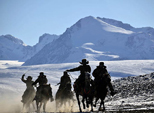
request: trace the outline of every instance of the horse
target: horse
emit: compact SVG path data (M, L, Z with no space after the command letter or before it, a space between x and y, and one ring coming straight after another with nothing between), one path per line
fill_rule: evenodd
M58 107L59 108L63 105L65 105L65 107L67 102L68 102L70 106L70 100L74 101L73 96L74 95L72 91L71 90L71 83L66 83L65 87L63 89L59 89L56 94L55 98L56 102L56 111Z
M39 112L41 108L41 107L43 103L43 111L45 112L47 102L48 102L51 97L51 90L52 90L50 86L50 84L48 85L42 85L41 87L37 88L36 101L37 111Z
M35 94L35 90L31 89L26 89L26 90L23 96L22 95L23 99L22 101L23 105L23 110L22 110L23 112L25 108L26 110L29 109L30 111L30 105L31 103L34 109L35 107L33 101L34 98L36 93Z
M82 89L81 84L79 84L76 80L75 82L73 86L74 86L74 89L78 103L79 109L81 113L82 111L80 104L79 96L82 96L82 102L84 110L86 107L89 108L89 102L91 105L91 111L93 111L93 96L94 98L93 86L91 86L91 80L90 75L87 71L85 74L84 86ZM85 108L85 103L84 102L86 99L86 106Z
M96 85L95 88L97 89L95 89L97 93L95 95L96 99L95 102L94 107L96 107L96 104L99 99L101 100L101 102L98 110L101 111L105 111L105 109L104 100L106 96L108 91L107 86L108 86L107 79L104 77L100 77L102 78L98 78L97 81L97 85L95 84ZM103 104L103 110L101 107Z

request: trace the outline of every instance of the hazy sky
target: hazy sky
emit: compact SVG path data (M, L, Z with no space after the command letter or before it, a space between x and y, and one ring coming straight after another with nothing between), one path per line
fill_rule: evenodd
M60 35L61 34L68 28L75 24L78 20L87 16L102 17L113 19L127 23L133 26L134 27L149 27L149 26L154 28L154 0L0 0L0 35L4 35L9 34L24 41L25 44L29 45L33 45L37 43L39 39L39 37L45 33L54 34Z

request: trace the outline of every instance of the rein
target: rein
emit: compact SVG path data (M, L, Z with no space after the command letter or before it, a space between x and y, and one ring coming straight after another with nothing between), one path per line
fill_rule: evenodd
M74 77L73 78L69 72L68 72L72 79L76 80Z
M89 94L91 90L90 89L87 93L84 87L84 92L85 94Z

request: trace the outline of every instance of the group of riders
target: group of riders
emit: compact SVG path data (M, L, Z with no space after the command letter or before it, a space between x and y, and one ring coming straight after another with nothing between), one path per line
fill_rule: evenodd
M79 66L75 68L64 71L60 81L57 85L60 85L58 91L59 92L60 92L65 88L67 87L68 88L66 89L71 91L71 83L70 74L69 76L68 72L80 71L80 74L78 78L76 79L75 84L78 84L81 88L81 90L84 86L85 79L86 73L91 73L91 69L90 65L88 65L89 63L90 62L85 59L82 59ZM34 81L32 81L32 77L30 76L28 76L26 80L24 78L25 74L23 74L21 80L25 83L27 87L23 95L22 96L22 102L26 101L28 97L26 96L33 93L34 95L34 100L40 98L40 95L42 90L45 84L46 86L48 82L46 75L45 76L43 72L40 72L40 74L36 80ZM107 83L107 85L111 93L110 93L113 97L116 93L111 83L111 79L110 75L109 75L105 65L104 66L104 62L100 62L98 66L94 70L92 73L92 75L94 78L94 80L91 79L91 77L90 77L91 81L93 81L92 85L94 86L94 93L96 96L97 92L95 89L99 86L99 82L103 77ZM49 93L51 101L53 101L52 88L50 87ZM37 88L37 90L35 95L35 90L33 86L36 86ZM37 87L37 84L38 82L39 86Z

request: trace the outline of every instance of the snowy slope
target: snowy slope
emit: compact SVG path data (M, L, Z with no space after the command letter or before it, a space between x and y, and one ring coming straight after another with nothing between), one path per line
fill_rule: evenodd
M51 42L55 39L59 37L55 35L45 34L41 36L39 42L35 45L33 47L31 46L27 46L27 45L23 43L23 41L10 35L4 35L0 36L0 60L15 60L24 61L30 58L43 48L44 46Z
M134 29L132 28L135 28L130 25L126 23L123 23L120 21L115 20L107 18L103 18L97 17L97 19L99 19L109 24L113 25L117 27L120 27L124 29L129 30Z
M120 109L117 107L121 107L121 103L124 102L123 105L127 106L131 105L140 107L140 109L146 107L152 103L153 99L153 93L149 93L153 90L151 89L148 89L149 94L145 92L148 90L141 90L139 91L143 93L135 93L134 95L133 91L136 91L131 87L134 87L133 84L140 84L144 86L146 83L150 83L149 85L153 82L153 78L150 73L152 73L154 69L154 60L122 60L120 61L104 61L109 73L110 73L113 85L114 85L116 90L120 92L114 97L112 99L110 95L107 96L109 97L105 99L105 106L109 109L114 109L112 108ZM54 97L57 91L58 87L59 86L55 86L60 80L60 78L65 70L79 66L79 62L72 63L50 64L39 65L27 66L20 66L24 62L10 61L0 61L0 112L12 112L17 113L21 112L22 108L21 97L23 93L26 88L26 86L20 79L22 75L22 74L26 73L26 77L28 76L32 76L35 81L39 74L39 72L43 71L46 75L48 79L48 83L50 83L52 87ZM47 112L55 112L55 103L53 102L48 102L47 105ZM79 74L79 72L70 72L71 77L72 85ZM93 71L98 65L100 61L89 61L90 65ZM77 113L78 109L77 103L76 101L72 104L74 104L73 111ZM128 91L127 91L123 88L128 88L132 90L127 95ZM149 75L139 77L138 75L144 75L147 74ZM125 87L123 86L128 86L129 87ZM152 86L148 87L152 88ZM145 79L148 78L150 79ZM146 93L147 95L144 94Z
M100 18L95 18L91 16L80 19L77 23L76 23L65 31L59 38L46 46L40 51L30 59L25 62L24 65L46 64L55 63L56 63L79 62L82 58L86 58L89 60L97 61L98 60L116 60L131 59L129 60L138 59L153 59L154 53L154 29L149 27L145 28L134 28L128 24L125 24L119 21L114 20L110 19Z

